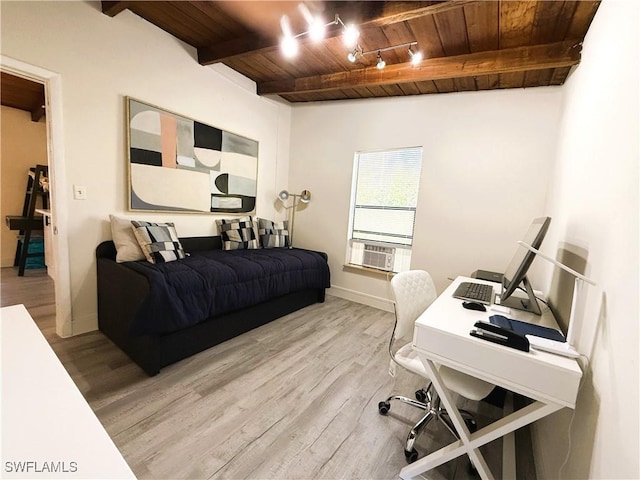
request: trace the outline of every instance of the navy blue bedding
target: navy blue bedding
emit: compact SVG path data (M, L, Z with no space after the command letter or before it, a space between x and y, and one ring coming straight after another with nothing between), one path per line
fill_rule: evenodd
M143 302L131 327L132 333L136 335L169 333L194 325L211 317L254 305L278 296L301 290L312 288L322 289L330 287L330 275L326 254L302 249L271 248L266 249L225 251L221 250L210 250L195 252L183 259L166 263L154 264L145 261L129 262L123 264L147 277L150 285L150 292Z

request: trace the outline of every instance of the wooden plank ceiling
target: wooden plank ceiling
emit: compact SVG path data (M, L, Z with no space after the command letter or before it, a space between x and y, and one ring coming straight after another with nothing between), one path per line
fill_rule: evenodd
M2 105L30 112L32 121L37 122L45 115L45 100L44 85L19 77L10 74L5 72L1 72L0 96Z
M294 36L307 30L299 2L283 1L102 1L102 12L113 17L127 9L197 49L199 63L203 65L223 63L254 81L259 95L278 95L291 102L334 100L559 85L564 82L571 68L579 63L582 42L599 5L599 1L526 0L522 1L461 0L421 2L415 1L332 1L303 3L311 13L321 15L328 24L338 15L344 24L355 23L360 31L359 43L363 51L374 53L359 56L354 64L346 59L350 51L342 42L342 24L329 25L325 39L318 44L311 42L308 35L301 36L299 53L295 59L285 59L280 50L281 17L287 14ZM417 41L415 49L423 52L424 60L417 66L411 65L407 46L386 50L382 49ZM382 71L376 68L378 49L388 65Z

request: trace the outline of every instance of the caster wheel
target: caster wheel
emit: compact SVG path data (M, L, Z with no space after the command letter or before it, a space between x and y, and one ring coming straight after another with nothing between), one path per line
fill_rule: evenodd
M422 389L415 391L415 398L420 402L425 403L427 398L426 392Z
M415 449L415 448L410 451L404 450L405 457L407 461L407 463L412 463L416 461L418 457L418 453Z
M388 412L390 408L390 403L385 401L381 402L380 401L378 405L379 411L379 413L382 415L386 415Z

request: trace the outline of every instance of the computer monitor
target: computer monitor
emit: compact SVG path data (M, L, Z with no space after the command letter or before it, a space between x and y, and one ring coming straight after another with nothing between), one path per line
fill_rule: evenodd
M502 285L502 292L500 296L500 304L507 307L534 313L540 315L541 311L531 285L527 277L527 272L535 256L535 253L519 245L503 276ZM548 229L551 219L550 217L541 217L533 220L522 240L525 243L539 250ZM518 289L522 283L528 298L513 296L514 292Z

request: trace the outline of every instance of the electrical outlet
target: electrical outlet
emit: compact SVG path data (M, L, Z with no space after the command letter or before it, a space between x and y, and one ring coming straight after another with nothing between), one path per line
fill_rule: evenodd
M74 199L77 200L86 200L87 198L87 194L86 187L81 185L74 185L73 189L74 195Z

